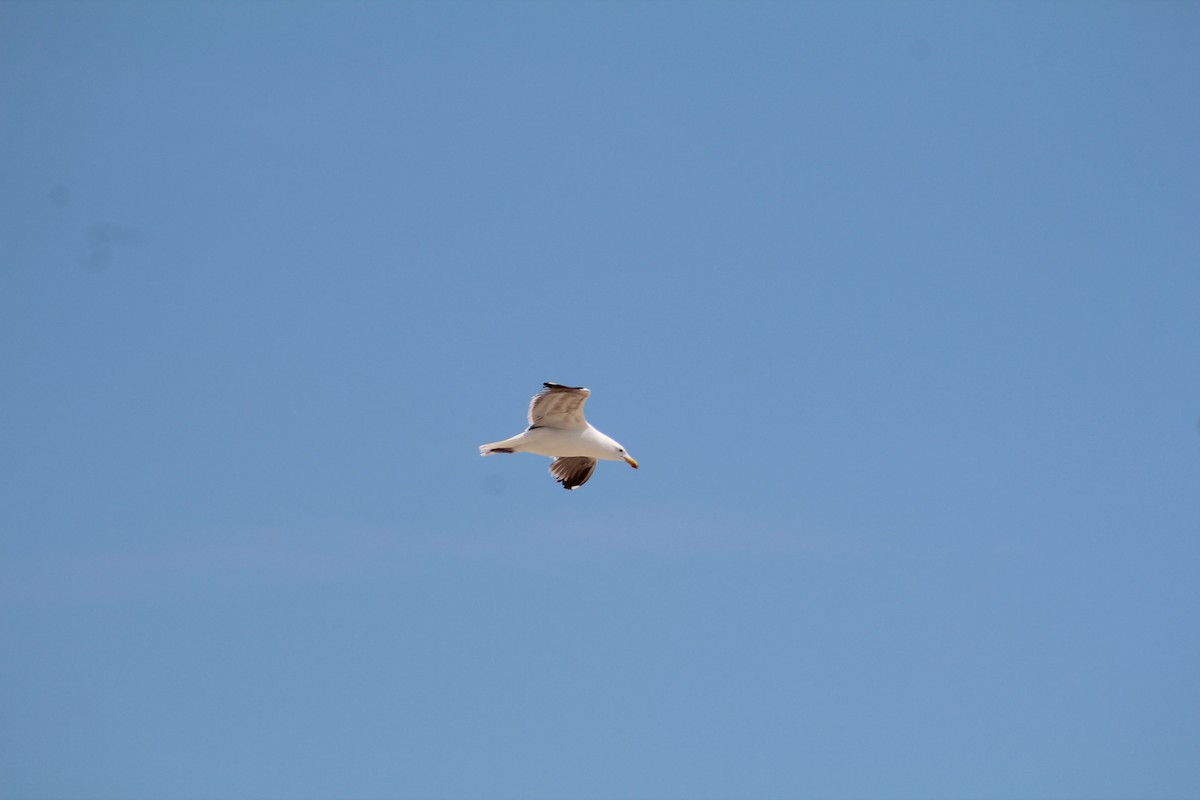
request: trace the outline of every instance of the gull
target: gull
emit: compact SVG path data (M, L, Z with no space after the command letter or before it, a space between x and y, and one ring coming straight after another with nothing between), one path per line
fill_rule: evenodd
M481 455L526 452L553 458L549 473L566 489L573 490L587 482L594 472L598 460L624 461L635 469L639 466L622 445L593 427L584 418L583 405L591 393L589 389L546 382L540 392L532 398L528 413L529 427L517 436L480 446Z

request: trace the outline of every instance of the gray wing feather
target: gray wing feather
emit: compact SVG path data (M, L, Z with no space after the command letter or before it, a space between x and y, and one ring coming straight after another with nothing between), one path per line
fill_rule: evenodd
M586 483L592 475L597 463L596 459L585 457L558 457L551 463L550 472L565 489L572 490Z
M587 425L584 415L584 404L590 395L590 390L582 387L568 387L553 383L544 383L544 389L533 397L529 408L528 417L530 427L581 428Z

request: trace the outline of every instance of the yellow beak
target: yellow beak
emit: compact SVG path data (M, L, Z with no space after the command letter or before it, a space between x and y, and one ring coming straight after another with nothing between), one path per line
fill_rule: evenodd
M625 462L635 469L637 469L639 465L637 461L633 458L627 455L622 458Z

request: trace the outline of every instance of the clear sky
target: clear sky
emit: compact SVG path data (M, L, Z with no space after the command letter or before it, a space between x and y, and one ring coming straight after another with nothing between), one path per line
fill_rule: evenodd
M0 7L0 791L4 800L410 798L1196 798L1200 793L1200 11L1198 3L5 2ZM588 417L641 460L641 470L606 462L578 492L559 489L539 456L478 457L477 446L521 431L528 399L546 379L592 388Z

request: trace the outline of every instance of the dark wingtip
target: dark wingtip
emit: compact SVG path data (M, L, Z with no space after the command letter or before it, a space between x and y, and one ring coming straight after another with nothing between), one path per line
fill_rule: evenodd
M582 389L584 387L573 387L551 382L544 382L542 386L546 389L553 389L576 390Z

